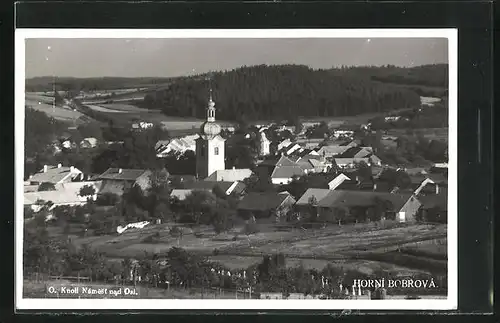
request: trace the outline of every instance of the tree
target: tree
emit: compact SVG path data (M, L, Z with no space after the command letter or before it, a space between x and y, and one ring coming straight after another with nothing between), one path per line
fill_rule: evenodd
M88 199L91 199L96 193L95 187L92 185L84 185L84 186L80 188L79 195Z
M371 181L373 178L371 166L367 165L365 162L361 161L361 162L355 164L357 172L356 173L359 178L361 182L366 181Z
M183 203L188 213L190 221L199 224L203 219L205 223L210 217L216 205L216 197L210 192L198 190L194 190L191 194L187 195Z
M372 221L379 221L383 218L386 218L387 214L387 212L392 212L393 210L393 206L391 202L377 196L373 198L373 205L374 203L373 211L372 215L370 219Z
M43 182L39 185L38 190L39 191L55 191L56 189L54 184L49 182Z
M96 205L103 206L110 206L118 204L120 200L120 197L116 194L110 192L107 192L100 194L97 198L95 202Z

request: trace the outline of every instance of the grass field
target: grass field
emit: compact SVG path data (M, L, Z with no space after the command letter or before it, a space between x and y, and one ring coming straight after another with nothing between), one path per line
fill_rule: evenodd
M73 122L86 117L85 115L77 111L68 108L64 108L57 106L53 106L52 103L48 104L41 101L25 100L25 105L35 110L41 111L45 113L49 116L61 121L68 122Z
M77 245L88 244L112 258L121 259L125 257L140 258L147 254L165 254L172 247L176 246L206 256L215 261L219 261L231 268L244 268L260 261L264 255L280 252L286 255L290 265L303 263L305 267L321 269L328 263L355 269L368 273L381 269L402 273L407 272L423 272L426 268L416 268L410 270L400 263L394 264L386 259L378 261L368 256L397 252L408 253L409 256L420 257L427 259L446 259L446 225L422 225L398 226L376 229L373 225L361 224L356 225L332 226L317 230L290 229L289 231L279 231L272 225L261 225L259 233L247 236L241 233L241 227L224 234L216 235L208 225L194 230L186 229L182 238L171 236L169 232L170 224L149 225L141 230L127 231L120 235L80 237L73 236L72 241ZM154 243L144 243L143 239L157 232L160 238ZM213 253L217 248L217 255Z

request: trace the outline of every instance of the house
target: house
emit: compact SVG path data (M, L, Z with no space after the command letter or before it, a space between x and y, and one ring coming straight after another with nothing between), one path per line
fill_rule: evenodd
M329 189L332 190L336 189L336 188L346 180L351 180L349 177L342 173L338 175L338 176L328 183Z
M330 145L332 146L323 146L318 149L317 148L317 153L321 156L326 157L324 158L329 158L341 155L342 154L350 148L346 146L334 145Z
M305 170L301 168L300 165L294 162L288 158L283 155L278 161L275 166L270 176L272 184L280 185L287 184L291 182L293 177L305 175Z
M447 190L443 189L437 194L428 195L424 196L420 196L419 199L422 205L419 211L419 217L425 222L447 222L447 213L448 197Z
M368 157L373 154L373 149L370 147L350 147L344 152L340 155L339 154L339 158L364 158Z
M360 191L336 190L316 189L312 192L310 188L299 200L296 204L304 205L306 200L311 209L311 196L315 196L314 200L316 216L320 221L331 222L347 222L364 221L375 217L378 212L381 219L391 219L400 222L412 222L416 221L416 215L421 205L420 201L411 194L394 194L369 191Z
M238 205L237 212L240 217L244 219L249 219L253 217L257 219L277 221L285 221L287 214L291 211L292 207L295 203L295 199L287 192L250 192L244 196Z
M336 165L341 168L351 168L355 167L356 164L363 162L370 166L371 164L371 162L369 158L334 158Z
M196 141L197 135L191 135L178 138L174 138L170 140L161 140L156 143L155 148L156 153L158 158L163 158L167 156L172 152L183 153L188 150L195 151L196 149Z
M80 144L80 147L86 149L95 148L97 145L98 144L98 140L97 139L92 137L88 137L83 139Z
M414 195L425 194L439 194L441 188L447 188L447 178L441 174L423 174L421 175L415 175L409 176L411 181L411 186L414 190Z
M288 146L292 143L290 139L286 139L284 140L277 145L277 151L281 151L284 148Z
M27 182L31 185L39 185L45 182L49 183L56 184L67 182L78 181L83 180L84 174L78 169L72 166L68 167L58 164L57 166L45 165L43 169L36 173L30 176Z
M111 193L116 194L121 196L125 191L129 189L135 185L138 185L145 192L150 186L150 177L152 173L151 171L143 169L130 169L114 168L110 168L96 178L103 181L103 186L100 193Z
M234 169L230 169L218 170L214 172L206 178L203 180L208 181L224 181L229 182L242 181L247 178L249 178L252 174L252 170L248 169L240 169L232 168Z
M57 206L69 206L82 205L86 204L88 198L95 200L102 187L102 182L98 181L96 182L76 182L60 183L55 185L55 190L30 192L24 193L24 206L29 207L36 212L40 210L44 203L51 202L51 209ZM85 186L92 186L96 193L92 196L80 196L80 189Z
M212 192L215 187L217 187L223 192L227 195L234 194L239 195L243 193L246 187L244 183L239 181L231 182L217 181L199 181L195 182L189 183L182 188L177 188L172 190L171 195L176 197L180 200L183 200L188 195L197 190Z
M278 153L280 153L284 155L290 155L295 152L296 152L303 148L299 144L295 143L290 143L290 144L278 150Z

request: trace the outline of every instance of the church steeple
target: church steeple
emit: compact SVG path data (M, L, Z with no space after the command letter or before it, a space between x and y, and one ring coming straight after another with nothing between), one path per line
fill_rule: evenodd
M210 86L210 92L208 105L207 110L207 121L210 122L215 122L215 104L212 98L212 89Z

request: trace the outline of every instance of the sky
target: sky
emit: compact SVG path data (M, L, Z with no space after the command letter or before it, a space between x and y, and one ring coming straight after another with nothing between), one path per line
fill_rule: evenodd
M35 39L26 39L26 78L41 76L98 77L108 76L123 77L171 77L205 73L211 71L229 70L243 66L266 64L301 64L316 68L329 68L339 66L379 65L414 66L438 63L448 63L448 42L446 38L344 38L230 39L184 38L156 39L129 39L79 38Z

